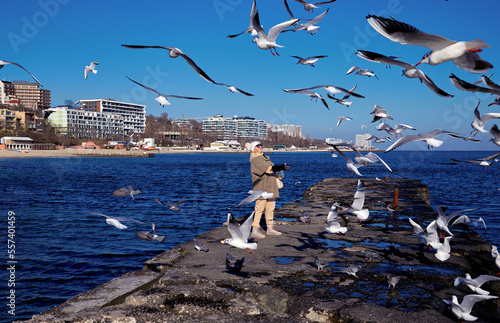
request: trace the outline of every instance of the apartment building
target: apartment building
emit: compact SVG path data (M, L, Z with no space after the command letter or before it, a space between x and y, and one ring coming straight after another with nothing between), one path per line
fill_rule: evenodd
M213 117L202 121L202 129L203 133L215 135L220 140L224 140L240 138L253 139L261 139L267 137L267 126L265 121L256 119L251 117L239 117L235 116L231 118L220 115L216 115Z
M35 130L36 118L34 111L15 111L8 109L0 109L0 130L12 133L16 130Z
M45 111L48 115L48 120L53 128L61 134L73 136L79 138L104 139L114 139L121 138L125 135L124 130L124 121L121 115L110 113L72 109L67 107L56 107Z
M89 112L95 112L118 115L123 119L123 130L124 134L135 133L137 134L144 133L146 124L146 112L145 110L146 106L132 103L121 102L111 99L96 99L92 100L78 100L82 105L82 109Z
M367 140L366 138L370 135L368 134L356 134L355 139L355 144L357 147L370 148L372 147L371 142L371 140Z
M16 104L21 105L28 109L35 110L39 110L46 109L51 107L51 91L41 88L39 84L26 81L12 81L14 82L1 81L0 87L1 87L0 93L1 103L14 105Z
M281 125L271 125L267 126L271 129L272 132L280 132L291 137L295 137L302 138L302 127L299 125L292 125L285 124Z

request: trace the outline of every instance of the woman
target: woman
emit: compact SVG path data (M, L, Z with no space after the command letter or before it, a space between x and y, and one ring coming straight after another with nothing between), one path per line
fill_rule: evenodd
M254 191L265 191L274 195L271 198L267 199L260 198L256 200L251 236L255 238L265 238L264 234L260 232L260 222L262 214L265 210L265 216L267 229L266 233L269 235L281 235L282 233L277 231L274 229L273 220L275 205L275 200L279 195L276 173L280 171L289 169L291 167L285 164L276 166L270 161L269 157L262 153L263 149L262 145L259 141L254 141L247 146L250 153L251 172Z

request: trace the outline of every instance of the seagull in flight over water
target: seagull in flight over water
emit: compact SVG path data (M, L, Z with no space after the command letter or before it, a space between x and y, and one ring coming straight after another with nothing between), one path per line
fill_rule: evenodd
M142 224L146 223L142 222L129 218L125 217L116 217L108 216L104 214L95 212L85 212L89 214L102 216L106 218L106 223L119 229L122 230L127 228L128 227L120 222L123 222L130 221Z
M136 232L137 235L140 239L152 242L156 241L161 242L163 242L166 238L166 236L164 235L158 235L155 229L155 225L156 224L152 223L152 231L150 232L147 231L143 232Z

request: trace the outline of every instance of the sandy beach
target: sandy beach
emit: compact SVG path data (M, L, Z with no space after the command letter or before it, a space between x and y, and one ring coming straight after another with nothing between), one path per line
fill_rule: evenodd
M97 149L99 150L83 149L64 149L60 150L25 150L21 151L9 150L0 150L0 158L18 158L41 157L86 157L93 156L114 157L118 156L129 157L143 157L150 152L138 151L112 150Z

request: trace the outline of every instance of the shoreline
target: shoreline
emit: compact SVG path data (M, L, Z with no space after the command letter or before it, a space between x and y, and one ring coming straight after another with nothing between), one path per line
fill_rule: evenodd
M165 149L142 151L144 150L132 150L128 151L124 150L104 149L69 149L47 150L10 150L2 149L0 152L0 158L14 158L57 157L152 157L157 154L168 154L181 153L186 154L190 153L194 154L203 153L213 153L220 154L224 153L235 154L249 154L246 150L225 151L211 150L178 149ZM275 150L263 151L268 154L277 152L282 153L298 153L303 152L312 153L333 152L330 150L325 149L323 150L319 149L317 150ZM368 151L381 152L381 150L358 150L362 152Z

